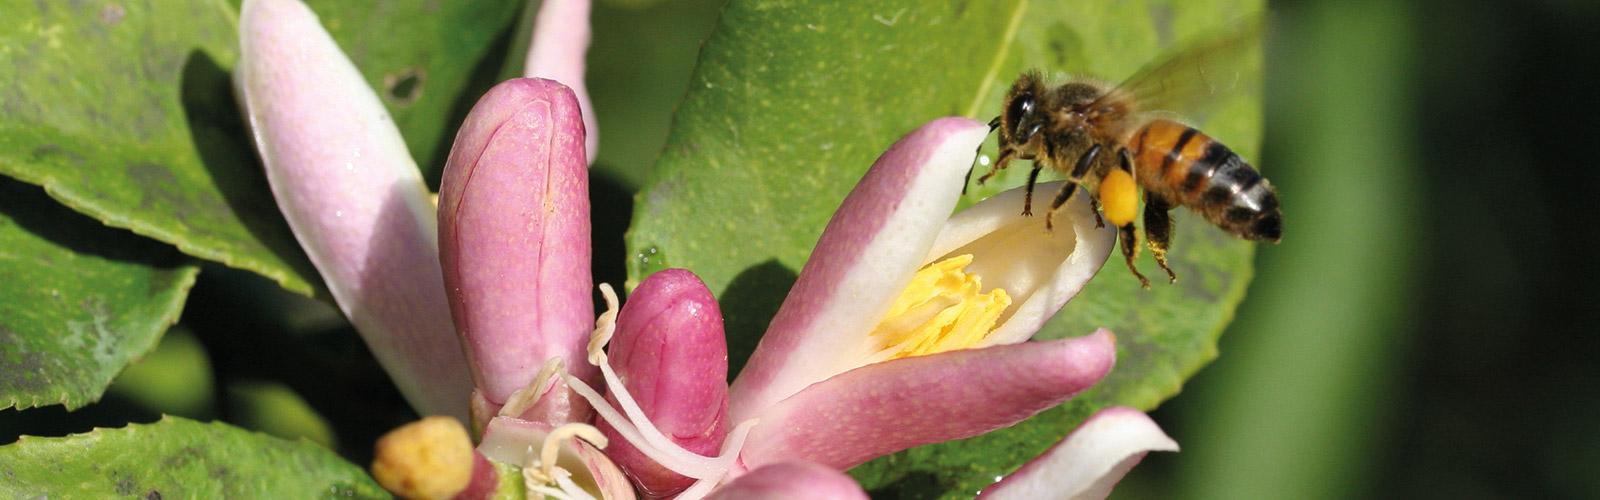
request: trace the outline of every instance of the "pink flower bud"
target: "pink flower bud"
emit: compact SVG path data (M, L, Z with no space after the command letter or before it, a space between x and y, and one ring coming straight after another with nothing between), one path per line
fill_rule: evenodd
M444 172L439 201L439 246L450 309L470 363L473 380L489 403L504 404L512 393L526 387L550 358L562 358L566 368L583 379L592 379L596 370L584 360L586 340L593 328L590 232L584 130L577 101L567 87L550 80L520 78L498 84L479 100L458 132ZM557 386L522 417L555 424L587 419L587 404Z
M691 271L671 268L649 276L633 292L619 313L616 333L610 342L610 361L640 407L661 431L686 450L707 456L716 455L729 427L727 420L727 352L721 313L710 291ZM632 477L646 496L660 497L674 494L689 486L694 480L670 471L646 457L603 420L597 424L613 444L605 451Z

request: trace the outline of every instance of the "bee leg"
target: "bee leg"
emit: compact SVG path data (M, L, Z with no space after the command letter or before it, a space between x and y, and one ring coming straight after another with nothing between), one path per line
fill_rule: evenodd
M1099 201L1091 197L1090 201L1091 205L1091 209L1096 221L1096 229L1103 229L1105 225L1101 212Z
M1003 146L996 161L985 174L979 177L977 184L982 185L1000 171L1008 167L1010 162L1015 158L1016 150L1009 147Z
M971 180L972 173L976 169L978 152L981 151L982 146L981 142L975 153L975 159L973 165L971 165L964 179L962 190L962 195L966 194L969 185ZM992 134L999 128L1001 117L997 116L989 122L989 134ZM980 184L983 182L984 178L980 178Z
M1094 167L1094 159L1099 159L1099 152L1102 147L1095 143L1088 151L1083 151L1083 155L1078 155L1078 162L1072 165L1072 171L1067 174L1067 178L1081 179L1090 172L1090 167ZM1106 228L1106 223L1099 215L1099 201L1090 196L1090 204L1091 212L1094 212L1094 229ZM1055 204L1050 207L1050 213L1055 213L1057 208L1068 201L1058 196Z
M1042 162L1036 162L1030 172L1026 186L1025 192L1024 207L1022 213L1023 216L1031 216L1031 202L1037 178L1043 167Z
M1072 197L1077 190L1077 183L1068 180L1057 193L1047 214L1046 221L1046 227L1047 231L1053 230L1053 220L1059 211Z
M1173 207L1171 203L1160 196L1145 190L1146 206L1144 212L1144 229L1147 242L1157 263L1169 276L1169 283L1176 283L1176 276L1168 263L1166 256L1169 247L1174 226L1170 211Z
M1150 284L1147 278L1139 272L1135 264L1135 260L1138 252L1138 244L1134 224L1131 222L1119 227L1118 233L1120 244L1127 266L1140 282L1142 287L1146 289L1150 289Z

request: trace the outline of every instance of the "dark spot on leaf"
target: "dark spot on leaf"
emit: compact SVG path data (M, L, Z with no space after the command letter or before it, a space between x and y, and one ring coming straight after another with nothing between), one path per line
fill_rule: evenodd
M177 184L177 178L168 166L151 163L135 163L127 166L128 177L138 191L143 194L139 206L142 211L157 208L177 209L186 205L186 198ZM173 210L173 214L182 222L187 222L187 216L183 210Z
M120 495L132 495L137 489L131 476L124 474L115 481L114 488L115 492Z
M36 394L44 392L48 387L44 359L40 353L25 350L26 340L4 325L0 325L0 366L5 366L0 371L0 388L9 393Z
M177 469L182 467L193 461L200 456L200 449L194 446L187 446L180 449L163 460L162 464L164 469Z
M144 499L147 500L161 500L163 495L157 490L151 490L145 494Z
M225 466L218 466L210 469L209 474L211 478L216 480L220 483L226 483L232 479L233 473L231 469Z
M75 165L82 165L86 162L83 156L73 151L66 150L57 144L52 143L38 146L31 151L30 157L30 161L43 163L49 159L58 157L69 161Z
M100 20L105 26L109 27L117 25L123 20L126 15L126 9L119 4L112 3L103 7L100 13Z
M385 96L394 105L400 107L408 106L416 101L421 96L427 73L420 68L412 67L397 73L386 75L384 79Z

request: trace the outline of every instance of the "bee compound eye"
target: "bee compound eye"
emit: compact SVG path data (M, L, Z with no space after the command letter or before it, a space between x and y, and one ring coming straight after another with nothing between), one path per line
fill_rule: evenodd
M1030 94L1021 94L1014 99L1011 103L1007 114L1008 124L1008 129L1014 132L1017 131L1020 125L1027 117L1031 115L1034 108L1034 97Z

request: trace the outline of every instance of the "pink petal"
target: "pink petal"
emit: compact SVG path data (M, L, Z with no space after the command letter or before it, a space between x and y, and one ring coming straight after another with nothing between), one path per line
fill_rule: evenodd
M986 340L985 345L1009 344L1025 341L1033 335L1093 278L1105 262L1115 244L1116 229L1109 226L1096 228L1095 212L1086 195L1080 193L1058 214L1054 231L1047 231L1044 226L1048 205L1035 207L1036 215L1029 217L1020 215L1025 189L1017 188L1000 193L952 216L940 232L925 263L931 263L953 255L971 254L974 260L965 270L982 277L984 286L1004 289L1015 302L1002 317L999 324ZM1037 185L1034 193L1054 194L1063 183L1056 182Z
M660 430L685 449L706 456L717 455L727 430L727 352L721 313L709 289L691 272L680 269L668 269L649 276L632 292L618 314L617 329L608 349L612 364L641 409ZM694 480L670 471L645 456L603 420L596 423L611 442L606 453L633 478L647 497L660 497L674 494L689 486ZM616 405L615 397L607 397Z
M1170 438L1145 414L1132 408L1113 407L1098 411L1060 442L1013 473L981 493L980 498L1005 499L1069 498L1078 499L1104 499L1118 481L1150 451L1178 451L1178 444Z
M986 125L966 118L941 118L914 131L890 147L866 173L832 218L781 308L731 390L731 414L736 422L757 416L762 409L828 377L855 368L876 349L863 340L921 264L941 227L953 210L976 149L987 133Z
M971 349L901 359L864 366L813 385L765 411L746 442L741 457L748 468L793 459L809 460L842 470L886 454L916 446L969 437L1011 425L1062 402L1100 380L1114 365L1115 341L1111 332L1101 330L1084 337Z
M566 85L574 91L582 109L583 122L587 131L586 142L587 157L591 163L596 156L598 143L598 129L592 104L585 85L585 55L590 42L590 17L591 4L590 0L544 0L540 5L525 62L525 76L551 79Z
M549 358L564 357L567 369L582 378L592 379L596 370L585 361L587 338L593 328L589 208L583 134L577 101L564 85L544 79L513 79L495 86L479 100L458 132L444 172L439 201L439 243L450 308L472 366L474 380L490 403L503 404L512 393L527 386ZM558 388L525 417L557 424L587 418L587 404Z
M707 499L714 500L779 500L804 498L811 499L867 499L866 493L846 474L818 464L800 461L784 461L763 466L737 478L713 492Z
M498 470L480 453L474 450L473 457L473 470L471 478L466 488L455 495L454 500L485 500L492 499L499 488L500 482Z
M398 130L373 91L304 4L295 0L245 0L240 18L241 54L236 80L274 196L302 247L325 280L336 302L409 402L420 414L466 417L470 385L462 352L450 325L436 247L436 227L425 186Z

